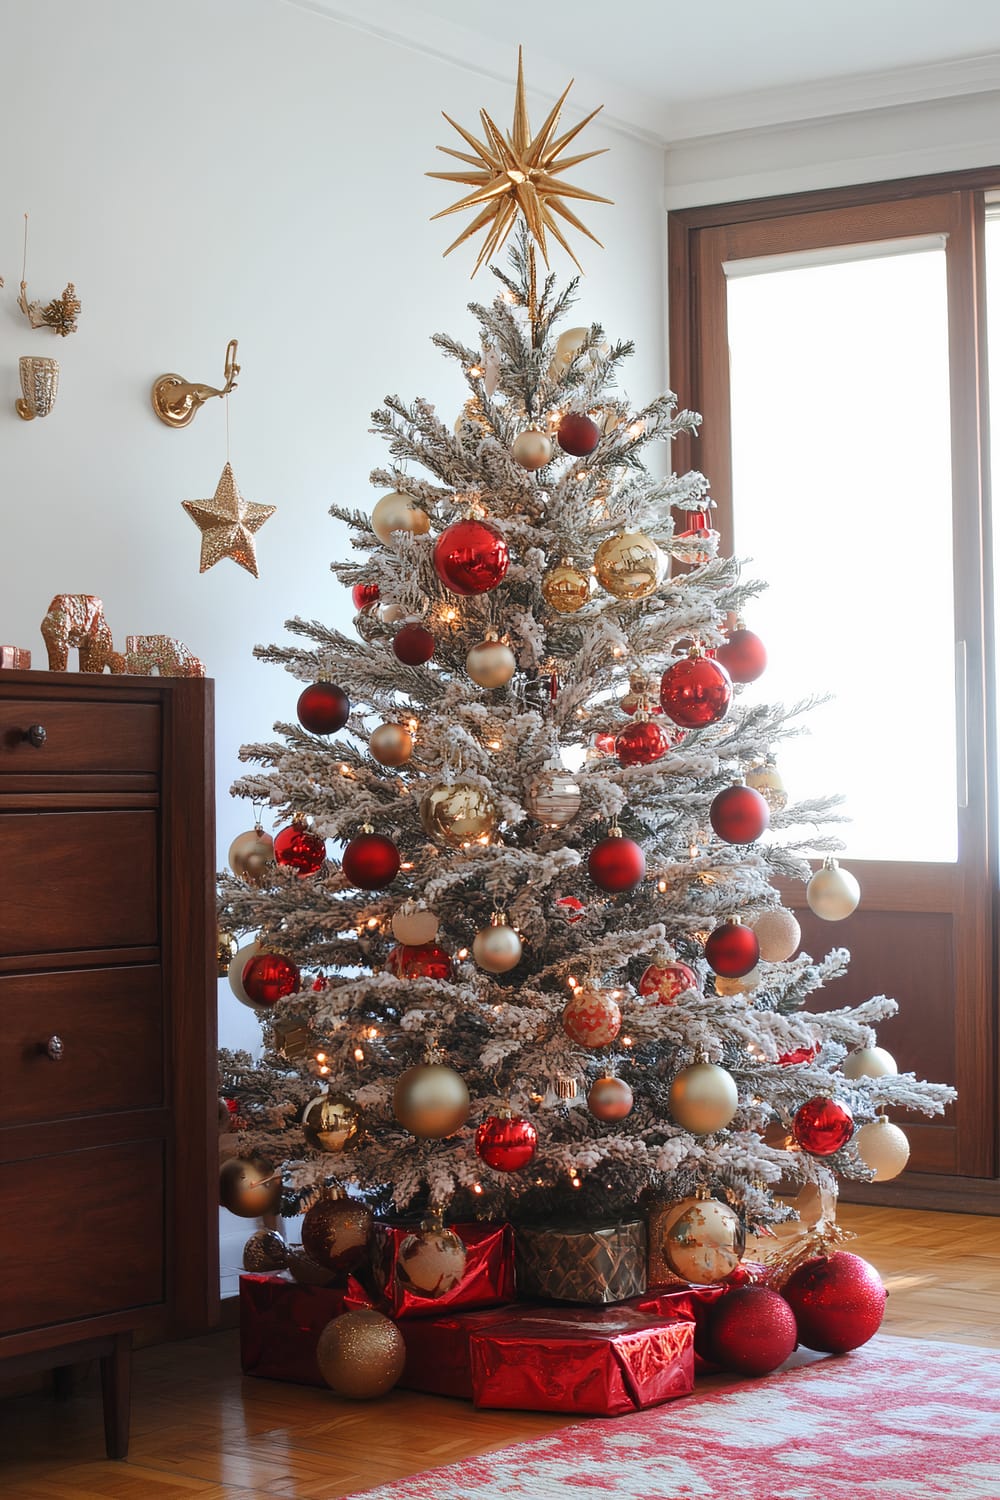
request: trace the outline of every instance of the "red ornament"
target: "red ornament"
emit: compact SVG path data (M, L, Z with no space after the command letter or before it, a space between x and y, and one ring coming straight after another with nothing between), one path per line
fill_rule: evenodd
M641 996L654 998L657 1004L670 1005L675 1003L678 996L688 990L699 992L700 988L696 974L686 965L678 962L660 967L652 964L647 967L639 981L638 989Z
M353 586L351 593L353 603L356 610L361 611L380 599L380 589L377 583L360 583Z
M792 1125L792 1133L796 1141L805 1151L818 1156L829 1156L841 1149L850 1141L854 1131L853 1114L847 1105L827 1097L819 1096L808 1101L796 1111Z
M417 665L425 663L433 656L436 643L433 634L423 627L415 624L402 626L393 639L393 650L398 660L409 665Z
M588 860L588 870L593 883L600 889L609 893L629 892L635 889L645 876L646 864L644 852L636 842L620 835L609 835L598 842L591 851Z
M418 945L397 945L392 948L386 961L386 970L400 978L413 979L451 980L453 976L453 967L451 955L446 949L435 943Z
M675 534L675 539L681 541L701 541L703 545L697 550L690 553L683 561L692 565L702 565L712 560L716 552L720 534L709 526L705 511L690 512L691 525L685 530Z
M778 1057L776 1062L783 1067L810 1061L819 1053L819 1045L815 1043L809 1046L803 1046Z
M392 840L386 836L367 831L357 836L349 842L343 853L341 861L343 872L353 886L366 890L375 890L389 885L398 873L400 866L400 854Z
M326 846L324 840L300 824L294 823L276 835L273 842L274 856L278 864L294 869L301 878L316 874L322 867L326 858Z
M563 1028L569 1038L583 1047L596 1048L610 1045L616 1038L621 1028L622 1018L620 1007L610 992L581 985L575 989L563 1012L562 1020Z
M516 1115L502 1115L488 1118L480 1124L476 1132L475 1149L480 1158L489 1166L498 1171L505 1172L517 1171L529 1163L535 1155L538 1137L536 1129L527 1119Z
M751 683L762 675L767 665L767 651L761 640L754 632L741 628L733 631L726 642L716 650L716 660L722 663L734 683Z
M451 592L464 596L480 594L496 588L506 575L509 565L509 552L505 539L494 527L481 520L465 519L447 527L439 536L433 550L434 567L441 581Z
M671 738L665 729L650 720L640 719L626 726L615 738L615 750L620 766L630 766L651 764L665 755L671 746Z
M799 1341L809 1349L836 1354L845 1353L866 1343L879 1329L884 1313L887 1293L875 1268L859 1256L838 1250L830 1256L822 1256L801 1266L784 1284L783 1293L796 1317Z
M583 414L567 413L560 421L556 435L560 446L565 453L577 457L587 456L595 450L601 440L601 430L593 419Z
M555 904L567 922L571 924L581 919L585 909L584 904L580 899L573 896L566 896L557 899Z
M246 995L254 1006L270 1008L283 998L300 988L300 972L296 965L282 955L271 953L260 953L249 959L243 970L241 982Z
M350 702L346 693L338 686L325 682L318 682L304 689L298 698L296 711L300 722L307 731L317 734L328 734L340 730L347 722L350 712Z
M661 681L660 697L663 710L672 721L685 728L702 728L721 721L728 711L732 696L732 683L724 666L695 649L690 654L676 661L664 671Z
M746 1286L728 1293L711 1306L708 1322L708 1338L710 1358L727 1369L743 1375L760 1376L770 1373L785 1361L795 1349L797 1341L796 1317L787 1300L776 1291L762 1286Z
M760 956L759 943L756 935L751 928L735 920L725 923L713 930L705 944L705 957L716 974L726 978L738 978L749 973L757 964Z
M597 732L593 737L593 748L605 755L615 754L617 737L614 733Z
M312 991L317 992L324 992L329 986L329 981L323 972L317 974L311 986Z
M710 808L710 823L718 837L731 844L749 844L758 839L769 825L769 807L763 796L752 787L736 785L724 789L715 796Z

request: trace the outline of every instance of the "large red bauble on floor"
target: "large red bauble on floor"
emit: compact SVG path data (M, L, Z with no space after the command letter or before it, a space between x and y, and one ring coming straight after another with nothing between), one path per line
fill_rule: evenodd
M752 929L736 920L725 923L713 930L705 944L705 957L715 973L725 978L739 978L749 973L759 961L759 942Z
M830 1256L822 1256L801 1266L784 1285L783 1294L795 1314L800 1342L811 1350L840 1354L861 1346L874 1336L882 1322L887 1293L875 1268L859 1256L839 1250Z
M375 890L389 885L398 873L401 861L399 851L391 839L386 836L371 832L360 834L350 841L344 850L341 861L343 872L352 885L365 890Z
M351 593L354 606L356 610L361 611L380 599L380 589L377 583L361 583L353 586Z
M724 789L715 796L710 808L710 819L711 825L718 837L731 844L748 844L758 839L769 825L769 807L762 795L752 787L736 785Z
M620 766L630 766L650 764L663 757L671 747L671 737L665 729L651 720L639 720L626 726L615 738L615 750Z
M596 422L585 414L567 413L560 421L556 434L559 445L566 454L579 457L587 456L595 450L601 438L601 431Z
M318 682L304 689L298 699L296 712L302 726L311 733L326 734L336 732L346 724L350 713L350 704L347 694L338 686L325 682Z
M700 988L697 976L687 965L678 962L662 966L650 964L643 973L639 981L638 990L641 996L654 999L658 1004L673 1005L680 994L690 990L699 992Z
M711 1307L708 1322L709 1357L726 1369L749 1376L762 1376L774 1370L786 1360L795 1349L797 1341L796 1317L787 1300L776 1291L760 1286L747 1286L729 1293Z
M434 637L430 631L419 625L411 624L402 627L396 634L393 640L393 651L399 661L409 665L420 665L430 660L434 653L436 643Z
M644 852L635 841L620 835L609 835L595 845L588 858L588 869L591 879L598 888L609 893L629 892L635 889L645 876L646 864Z
M813 1155L828 1156L843 1148L850 1140L854 1131L854 1119L850 1108L845 1104L827 1097L819 1096L808 1101L796 1111L792 1125L792 1133L797 1143L806 1151Z
M741 628L731 632L726 642L716 650L716 660L724 665L734 683L751 683L762 675L767 665L767 651L762 641L754 632Z
M260 953L249 959L242 973L241 982L246 995L254 1006L271 1008L283 998L300 988L300 971L294 963L282 955L273 953Z
M700 653L687 656L671 664L664 672L661 680L660 699L663 710L673 722L685 728L702 728L721 721L728 711L732 696L732 683L726 668L714 660Z
M475 1149L480 1158L489 1166L498 1171L509 1172L519 1170L531 1161L537 1148L537 1130L527 1119L516 1115L488 1117L476 1130Z
M503 579L509 568L509 553L506 541L496 528L481 520L465 519L447 527L439 536L433 550L434 567L441 581L451 592L464 596L480 594L494 589Z
M273 843L274 856L278 864L294 869L302 878L316 874L322 867L326 858L326 842L312 831L294 822L275 836Z
M392 948L386 961L386 969L400 978L417 979L450 980L453 976L453 966L450 952L434 942L420 945L397 945Z

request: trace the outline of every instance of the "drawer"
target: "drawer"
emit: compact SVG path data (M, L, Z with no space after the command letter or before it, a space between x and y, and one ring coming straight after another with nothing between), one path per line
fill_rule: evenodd
M0 1126L53 1122L71 1117L161 1106L163 1099L163 1024L160 969L155 965L0 977ZM55 1061L45 1048L53 1037L62 1043L62 1055Z
M164 1236L164 1142L140 1141L57 1155L0 1167L0 1195L6 1227L0 1281L0 1334L162 1303L165 1295Z
M115 703L2 698L0 702L0 773L86 772L115 774L158 771L160 764L160 706L154 703ZM24 737L27 729L38 724L45 730L44 742L37 746Z
M158 939L158 857L157 814L151 810L0 814L0 956L155 944Z

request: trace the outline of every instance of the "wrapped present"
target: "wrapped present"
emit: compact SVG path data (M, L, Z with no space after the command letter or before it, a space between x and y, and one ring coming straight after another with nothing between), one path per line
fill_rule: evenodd
M523 1309L515 1304L476 1311L460 1312L432 1318L407 1319L399 1324L406 1347L406 1363L399 1387L440 1395L473 1399L470 1340L474 1334L508 1323L519 1316Z
M449 1230L458 1236L465 1248L465 1262L459 1279L440 1295L428 1296L432 1281L422 1293L400 1258L401 1247L419 1228L418 1224L395 1221L376 1222L372 1252L372 1275L385 1311L395 1318L438 1317L444 1310L494 1307L512 1301L515 1294L513 1236L510 1225L505 1223L475 1223L450 1225Z
M516 1228L515 1253L518 1296L597 1305L623 1301L646 1292L646 1224L641 1219L588 1226L545 1225Z
M757 1263L744 1262L726 1279L713 1285L694 1286L674 1281L673 1286L651 1289L646 1296L634 1299L629 1305L647 1316L665 1319L678 1319L692 1323L694 1339L694 1368L697 1375L711 1374L721 1368L709 1359L706 1353L709 1311L715 1303L730 1292L746 1285L763 1284L768 1276L767 1268Z
M240 1334L242 1371L247 1375L319 1386L326 1385L316 1362L316 1348L320 1334L329 1321L344 1312L372 1305L362 1286L351 1278L345 1287L302 1286L285 1273L272 1274L245 1274L240 1277Z

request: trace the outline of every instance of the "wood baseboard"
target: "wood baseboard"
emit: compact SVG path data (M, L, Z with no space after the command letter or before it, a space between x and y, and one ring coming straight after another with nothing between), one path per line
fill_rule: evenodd
M1000 1179L973 1178L922 1173L906 1173L899 1179L881 1184L844 1182L840 1186L840 1197L843 1202L866 1205L1000 1216Z

